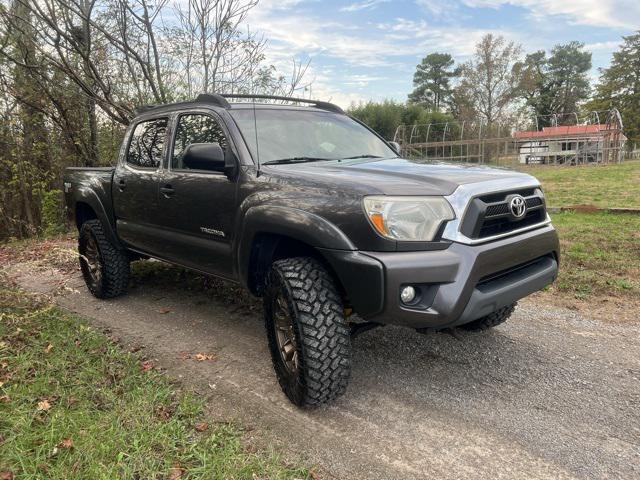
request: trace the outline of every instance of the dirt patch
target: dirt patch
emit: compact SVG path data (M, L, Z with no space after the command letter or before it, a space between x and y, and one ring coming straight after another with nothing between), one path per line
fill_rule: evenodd
M32 262L37 266L41 268L47 268L54 267L64 272L79 271L77 247L77 234L74 232L45 239L33 239L17 242L0 244L0 265L8 265L18 263Z
M582 213L591 213L596 212L600 209L594 205L587 204L583 204L581 205L572 205L565 207L562 208L565 210L571 210L576 211Z
M568 293L563 294L556 291L551 290L538 292L520 301L520 303L533 307L537 305L551 306L580 314L584 317L600 321L611 323L640 322L640 299L626 297L624 298L608 295L593 295L586 299L580 299Z

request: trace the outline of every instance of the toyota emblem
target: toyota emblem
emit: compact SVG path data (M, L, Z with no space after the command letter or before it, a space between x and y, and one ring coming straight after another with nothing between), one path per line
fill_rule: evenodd
M516 219L522 218L525 214L527 209L525 200L521 195L517 195L512 197L509 204L511 213Z

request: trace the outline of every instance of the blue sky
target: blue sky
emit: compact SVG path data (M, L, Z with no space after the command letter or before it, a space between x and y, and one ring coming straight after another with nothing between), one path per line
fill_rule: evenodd
M268 42L268 60L284 72L290 69L291 59L312 60L308 78L313 80L311 95L316 98L329 99L345 107L352 102L389 98L404 101L412 88L412 77L416 65L427 53L450 52L459 63L469 59L475 44L485 33L500 34L521 44L525 52L551 48L557 44L575 40L584 42L593 54L593 79L597 78L597 67L606 67L622 36L640 29L640 0L356 0L352 1L316 0L262 0L249 15L247 22L252 29L263 32Z

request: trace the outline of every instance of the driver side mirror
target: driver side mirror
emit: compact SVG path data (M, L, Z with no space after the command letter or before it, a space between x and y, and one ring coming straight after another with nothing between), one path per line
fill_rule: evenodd
M400 155L401 157L401 148L400 144L394 141L388 141L389 144L399 157Z
M191 143L185 150L183 154L182 161L183 166L188 169L221 172L225 172L225 155L223 150L218 143Z

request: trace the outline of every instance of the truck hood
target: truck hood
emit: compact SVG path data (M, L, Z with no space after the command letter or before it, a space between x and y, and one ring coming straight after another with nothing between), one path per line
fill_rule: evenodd
M268 170L279 176L286 176L288 182L314 184L320 187L332 187L359 192L365 194L406 195L450 195L461 185L465 184L501 180L512 177L515 183L530 179L532 184L537 184L536 178L518 172L481 166L456 165L440 163L426 163L397 158L393 159L378 160L305 163L274 166L268 166Z

